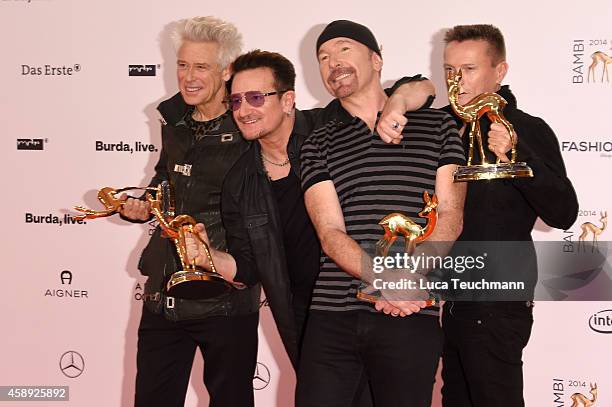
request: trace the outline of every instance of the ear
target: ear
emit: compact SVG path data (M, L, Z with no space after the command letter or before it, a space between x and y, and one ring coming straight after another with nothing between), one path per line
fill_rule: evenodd
M377 53L373 51L372 52L372 62L374 67L377 72L381 72L382 71L383 63L382 57Z
M223 81L228 82L231 77L231 71L229 66L223 69L222 69L221 73Z
M502 61L495 67L496 71L497 83L501 84L507 73L509 67L507 62L506 61Z
M281 102L284 114L290 114L292 113L295 106L295 104L296 96L295 91L291 90L286 92L282 95Z

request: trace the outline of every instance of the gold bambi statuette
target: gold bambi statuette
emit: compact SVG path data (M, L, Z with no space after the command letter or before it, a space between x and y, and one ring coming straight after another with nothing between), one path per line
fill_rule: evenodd
M447 78L449 102L452 108L459 117L470 127L469 138L469 147L467 165L458 167L454 174L454 182L462 181L485 180L524 177L533 177L532 169L524 162L516 162L516 134L512 125L504 116L502 112L507 103L505 99L496 93L484 93L472 99L465 106L460 106L457 100L460 89L460 81L463 73L459 70L455 75L450 71ZM499 157L494 164L488 163L485 156L479 120L485 113L492 122L499 122L505 126L512 138L511 162L501 163ZM481 162L477 165L472 165L474 150L474 138L477 141Z
M171 275L166 287L167 295L171 297L190 299L200 299L216 297L228 291L232 286L217 273L208 245L193 231L197 221L189 215L182 215L174 216L174 204L170 185L165 181L157 187L129 187L118 189L107 187L100 189L97 196L107 210L97 211L81 206L75 206L76 210L85 214L74 217L80 220L87 218L91 219L108 216L118 213L124 203L117 195L123 192L138 190L144 190L146 199L150 203L151 213L158 221L166 236L172 240L176 248L182 268ZM189 262L186 254L185 231L191 232L203 245L210 267L210 272L198 268L193 264Z
M426 225L422 227L405 215L400 213L392 213L384 217L379 223L383 228L385 232L383 236L376 244L375 255L378 257L386 257L391 247L398 237L401 236L405 239L405 252L410 256L413 254L417 244L422 242L428 238L434 231L437 220L437 210L438 200L434 193L431 197L426 190L423 194L424 207L418 216L427 220ZM373 303L380 299L380 294L370 294L372 287L368 286L364 284L357 293L357 298L361 300ZM430 306L435 304L435 299L431 298L425 302Z

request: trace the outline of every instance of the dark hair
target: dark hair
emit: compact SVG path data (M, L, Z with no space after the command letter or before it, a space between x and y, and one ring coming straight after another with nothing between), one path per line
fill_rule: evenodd
M455 41L461 42L468 40L485 40L489 45L489 52L492 58L494 66L501 62L506 60L506 51L504 38L500 30L495 26L488 24L477 24L475 25L458 25L448 30L445 34L444 40L446 44Z
M274 86L276 91L293 90L295 86L295 70L293 64L286 58L279 53L264 51L257 49L241 55L231 65L232 77L228 82L228 86L231 90L231 83L234 76L240 72L260 68L268 68L272 70L274 81Z

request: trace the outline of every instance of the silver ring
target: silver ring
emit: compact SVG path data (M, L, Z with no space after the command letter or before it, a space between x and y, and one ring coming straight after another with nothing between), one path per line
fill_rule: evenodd
M393 127L391 128L395 130L399 129L400 125L397 121L394 121L391 127Z

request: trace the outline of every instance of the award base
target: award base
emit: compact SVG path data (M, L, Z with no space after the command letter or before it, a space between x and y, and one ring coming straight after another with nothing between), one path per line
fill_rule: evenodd
M529 177L533 177L533 170L524 162L515 162L513 163L485 164L481 165L459 166L453 175L455 182L483 180L503 179Z
M195 270L184 270L173 273L166 286L167 295L172 297L192 300L199 299L204 299L216 297L229 291L232 286L218 274L205 271Z
M375 303L383 297L380 295L380 291L376 291L371 294L367 293L364 291L358 290L357 294L356 295L357 299L361 300L362 301L374 304ZM436 299L432 297L430 297L426 302L426 307L428 307L436 305Z

